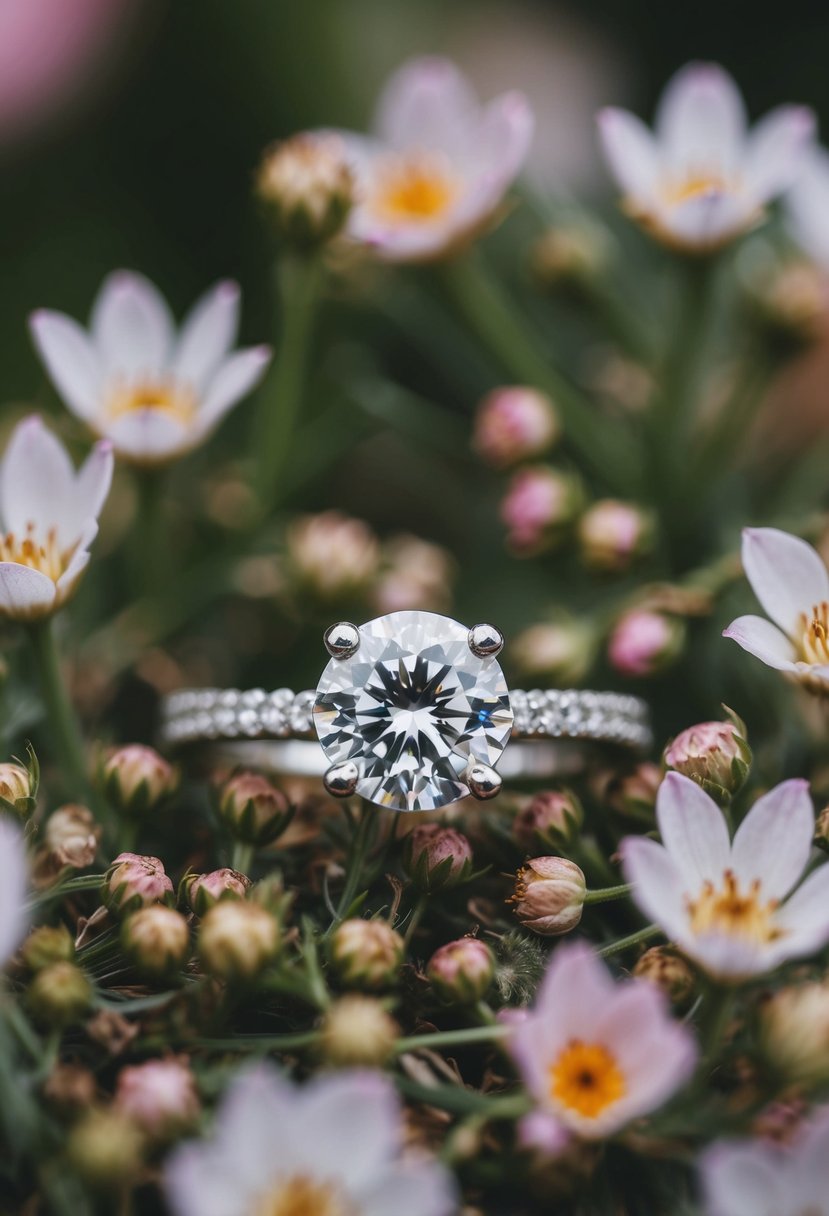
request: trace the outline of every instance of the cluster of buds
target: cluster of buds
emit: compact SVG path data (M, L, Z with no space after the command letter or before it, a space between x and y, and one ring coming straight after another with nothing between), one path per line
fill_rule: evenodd
M512 659L518 669L528 675L546 677L555 687L580 683L592 664L597 646L596 632L587 622L563 618L558 620L534 625L525 630L514 639L511 646Z
M221 900L236 899L244 899L253 884L247 876L229 868L224 868L201 874L189 872L185 874L179 885L178 894L179 902L199 917L204 916L209 909Z
M322 601L336 601L365 591L378 573L381 553L378 539L368 524L332 510L317 515L307 516L295 521L286 532L287 572L299 591L307 593Z
M29 747L28 760L25 765L17 760L0 764L0 809L5 810L21 820L28 820L35 811L39 780L39 765L34 751Z
M243 771L232 776L222 787L219 794L219 813L235 839L250 845L261 846L274 841L287 826L292 816L292 810L286 795L265 777L251 772Z
M525 460L541 456L551 448L560 435L560 422L553 402L546 394L527 386L508 386L496 389L483 398L477 409L473 435L473 446L478 455L488 463L498 468L505 468Z
M570 789L540 791L528 800L519 810L512 822L512 835L518 845L529 854L543 847L561 849L574 841L582 826L585 814L580 801Z
M455 572L451 555L441 547L413 536L393 537L383 548L383 562L371 598L378 611L384 614L400 610L444 611L451 601L451 588Z
M652 676L665 670L679 657L684 647L686 635L685 625L680 617L645 608L637 608L627 612L616 621L608 640L608 657L615 670L624 675L639 678Z
M301 250L311 250L329 241L342 230L354 200L355 183L342 140L335 133L309 132L300 134L267 149L260 163L255 182L256 193L279 237L287 244Z
M144 978L159 981L170 978L183 967L190 957L190 931L186 918L178 911L163 904L154 904L130 914L122 924L121 941L125 954Z
M174 1139L191 1128L199 1118L200 1104L194 1078L186 1060L172 1057L165 1059L156 1059L122 1069L118 1077L114 1100L114 1110L129 1119L151 1142L161 1143Z
M90 1007L93 996L92 986L83 971L71 961L54 961L36 972L27 990L26 999L33 1016L39 1022L48 1027L61 1028L71 1025L80 1020Z
M593 570L611 573L623 573L638 559L651 551L654 538L654 524L652 514L636 504L610 499L598 500L588 508L579 520L577 532L580 551L584 563Z
M506 526L508 544L518 555L531 556L552 547L564 538L580 514L584 499L583 485L576 474L545 465L533 465L520 469L512 478L500 508L501 519Z
M433 988L440 998L448 1003L473 1004L485 996L493 980L495 969L495 961L492 952L485 943L476 938L466 937L440 947L432 956L427 965L426 974Z
M326 1013L320 1029L319 1050L323 1060L331 1066L343 1068L383 1067L392 1055L399 1032L398 1025L385 1009L379 1000L350 993L334 1002Z
M403 844L402 862L404 871L416 887L423 892L433 892L443 888L457 885L468 880L472 872L473 855L469 840L456 829L433 823L425 823L417 826L406 837Z
M665 749L663 760L666 768L681 773L695 781L722 805L726 805L745 783L751 763L751 751L747 742L745 725L733 714L728 721L714 721L697 724L680 733Z
M209 909L199 925L198 952L201 962L208 974L223 981L252 982L277 955L281 942L280 924L277 916L261 903L245 900L222 900Z
M695 987L695 977L692 969L682 956L665 946L656 946L645 951L634 966L633 974L638 978L644 979L656 985L671 1003L680 1006L686 1004Z
M172 882L167 875L160 859L124 851L116 857L105 874L101 894L102 901L112 914L124 917L140 908L159 903L170 904L174 901L174 890Z
M782 1079L789 1083L817 1086L829 1083L829 981L811 982L778 990L762 1006L760 1016L760 1037L765 1057Z
M515 881L514 892L507 902L512 904L514 913L523 925L541 936L557 936L570 932L580 923L586 891L585 875L576 864L562 857L545 856L532 859L519 869Z
M101 788L108 802L118 811L135 816L140 816L154 809L177 790L180 779L180 773L154 749L140 744L132 744L111 749L105 753L100 762L98 775Z
M388 987L397 981L405 950L403 938L385 921L354 918L342 922L336 929L331 942L331 960L332 966L342 984L371 990L379 990Z

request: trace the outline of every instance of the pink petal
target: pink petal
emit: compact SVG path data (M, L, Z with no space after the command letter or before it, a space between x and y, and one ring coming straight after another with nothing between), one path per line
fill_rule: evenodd
M691 779L675 772L669 772L661 784L657 796L657 818L662 839L664 844L687 884L701 885L707 881L719 884L730 860L730 841L725 818L716 803Z
M690 889L672 856L661 844L643 837L627 837L621 844L623 870L625 878L633 887L632 898L646 917L661 927L669 938L674 938L683 932L686 922L684 897L694 893L698 885L696 881Z
M776 528L745 529L743 533L742 558L745 573L765 612L790 638L797 638L801 630L801 617L815 606L829 601L829 574L822 560L812 546L797 537Z
M780 1185L783 1175L780 1169L781 1157L779 1151L759 1143L734 1143L722 1142L707 1150L699 1159L707 1212L712 1216L778 1216L787 1209L788 1196L783 1195Z
M807 781L796 779L782 783L757 800L737 830L733 843L731 865L743 885L747 887L757 880L761 880L763 898L782 899L801 877L810 856L814 831L814 812Z
M397 70L384 87L378 105L375 130L382 141L399 149L423 149L455 153L462 149L464 134L469 123L474 121L479 109L478 102L466 78L452 61L435 56L412 59Z
M641 120L625 110L609 107L600 112L597 119L600 139L603 151L611 172L623 193L632 199L650 203L656 191L660 170L658 151L651 132Z
M60 313L40 309L30 317L30 329L36 348L57 391L67 406L82 420L87 421L93 418L99 407L102 369L98 355L84 329L71 318Z
M769 621L754 615L747 615L736 619L723 632L723 636L733 640L744 649L772 668L786 672L797 673L802 665L797 662L797 652L788 637Z
M396 1165L375 1181L360 1200L360 1216L453 1216L458 1212L460 1199L454 1179L450 1172L437 1162L426 1159L421 1161L414 1160Z

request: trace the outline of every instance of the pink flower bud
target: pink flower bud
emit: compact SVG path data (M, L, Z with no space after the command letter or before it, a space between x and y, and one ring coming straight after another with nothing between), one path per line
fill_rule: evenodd
M467 838L456 829L433 823L426 823L416 826L404 840L402 862L405 873L419 889L426 892L461 883L468 879L472 868L472 848Z
M38 785L36 773L15 762L0 763L0 802L21 818L26 818L34 812Z
M85 868L93 863L97 854L101 833L101 829L90 810L82 805L70 804L58 809L47 819L44 830L44 841L46 848L54 857L60 867L68 865L74 868Z
M547 395L526 386L507 386L495 390L484 397L478 408L473 437L473 447L484 460L497 467L506 467L525 459L541 455L551 447L559 435L560 425L553 403Z
M332 964L342 983L372 990L384 988L396 982L404 954L404 941L386 921L352 918L341 923L333 935L331 949Z
M683 731L669 744L664 753L665 766L694 780L720 801L726 800L742 787L748 774L751 756L742 724L735 721L712 721L698 724Z
M177 789L179 782L179 772L153 749L139 744L133 744L109 750L100 767L100 779L105 796L116 809L133 814L142 814L152 809Z
M317 515L304 517L293 524L287 532L286 541L289 569L299 586L323 600L336 600L365 588L377 572L380 554L377 538L367 524L333 510Z
M186 874L179 887L179 897L197 916L203 916L209 908L222 899L244 899L252 884L247 876L228 868L224 868L204 874Z
M522 924L542 936L555 936L569 932L577 926L581 920L586 888L585 876L579 867L565 858L549 856L533 859L521 868L516 876L514 893L508 901Z
M124 1068L118 1074L114 1102L116 1110L130 1119L145 1135L158 1142L174 1138L191 1127L196 1121L201 1110L193 1075L183 1059L170 1058L149 1060L144 1063Z
M486 944L478 939L466 937L449 943L436 950L427 964L426 973L434 989L443 1000L452 1003L471 1004L483 998L490 986L494 975L494 958L492 952Z
M535 676L545 676L556 686L564 686L581 682L592 664L597 644L594 628L584 622L564 620L555 622L537 624L525 630L514 639L511 648L511 656L517 667L524 673Z
M148 979L161 979L169 977L182 968L189 958L191 951L189 926L184 916L174 909L161 904L155 904L137 911L127 917L122 927L121 940L124 952L140 973Z
M166 873L162 862L156 857L139 855L129 852L118 854L105 875L101 896L108 909L116 915L125 915L140 908L156 903L171 903L173 899L173 885Z
M279 920L272 912L257 902L230 900L217 903L207 912L200 925L198 941L199 955L206 971L211 975L227 981L247 982L254 979L277 954L281 941Z
M399 536L385 545L383 567L372 596L372 601L380 613L385 614L400 610L444 611L449 605L455 569L450 554L441 547L411 536Z
M634 504L609 499L596 502L583 515L578 526L578 535L582 556L587 565L598 570L613 572L624 572L634 560L649 551L653 540L653 521L650 514Z
M617 814L636 818L653 817L658 789L663 778L661 767L649 762L642 762L629 772L613 773L599 794Z
M680 653L684 645L685 633L683 622L678 618L646 609L633 609L616 621L608 643L608 658L617 671L627 676L642 677L653 675L667 667Z
M528 852L534 852L540 847L561 848L565 844L573 840L583 824L584 813L580 802L572 791L562 789L542 791L533 796L521 809L512 822L512 835L520 847Z
M342 140L333 133L310 132L297 135L268 149L262 159L256 181L256 192L279 236L288 243L302 250L312 249L327 242L342 229L352 205L354 196L354 180Z
M551 546L574 521L580 509L583 496L581 484L575 475L559 471L551 467L538 465L524 468L515 474L501 505L501 517L508 530L508 543L518 553L530 555Z
M284 793L263 776L250 772L240 772L234 776L222 787L219 797L219 811L235 838L248 844L261 845L274 841L290 821L291 812L288 800Z

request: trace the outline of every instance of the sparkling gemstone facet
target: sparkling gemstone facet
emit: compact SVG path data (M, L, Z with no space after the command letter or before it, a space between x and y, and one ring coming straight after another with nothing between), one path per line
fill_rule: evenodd
M379 617L360 627L360 648L348 659L331 659L320 680L314 707L314 723L323 749L332 766L352 759L359 769L357 792L367 800L398 810L420 811L440 807L469 794L464 775L470 761L494 766L509 738L513 720L506 681L495 657L477 658L468 647L468 629L452 619L425 611L402 611Z

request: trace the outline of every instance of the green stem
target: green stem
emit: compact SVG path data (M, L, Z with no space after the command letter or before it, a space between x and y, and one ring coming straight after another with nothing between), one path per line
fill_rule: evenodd
M305 387L312 331L322 274L322 263L318 255L294 255L284 255L278 266L277 276L282 320L282 326L270 383L260 395L260 414L254 458L258 496L263 510L267 512L278 498L284 473L291 457L293 437Z
M700 1068L708 1073L717 1059L732 1016L736 992L733 988L711 982L704 994L698 1024L700 1044L702 1049Z
M511 1027L500 1023L446 1031L438 1031L405 1037L398 1039L395 1046L395 1053L400 1054L422 1048L441 1050L442 1048L460 1046L484 1042L496 1041L507 1038L511 1032Z
M37 908L54 900L70 895L99 889L104 878L104 874L94 874L78 876L57 884L39 894L30 901L30 908Z
M584 904L595 904L614 900L624 898L629 895L632 889L632 884L621 884L616 886L595 890L590 890L585 893L584 900Z
M252 867L254 858L254 846L248 843L237 840L234 841L231 860L231 868L239 873L248 875Z
M408 947L416 931L428 905L428 895L422 893L415 904L410 917L404 935L404 944Z
M35 660L40 688L46 710L50 731L50 740L64 777L64 785L71 795L82 802L90 797L90 785L84 746L78 723L62 675L59 656L51 618L32 623L29 627L29 635Z
M655 925L649 925L644 928L605 946L599 949L596 953L601 957L606 957L626 950L648 941L661 933L661 929Z
M364 803L361 808L360 819L352 836L346 860L346 879L337 908L337 915L328 930L329 934L346 916L357 895L362 877L364 865L376 824L376 812L369 810L368 805Z
M140 468L136 470L135 482L138 500L137 516L132 538L133 550L133 578L135 599L157 594L168 584L171 569L171 556L172 550L164 506L164 493L166 481L166 469Z

